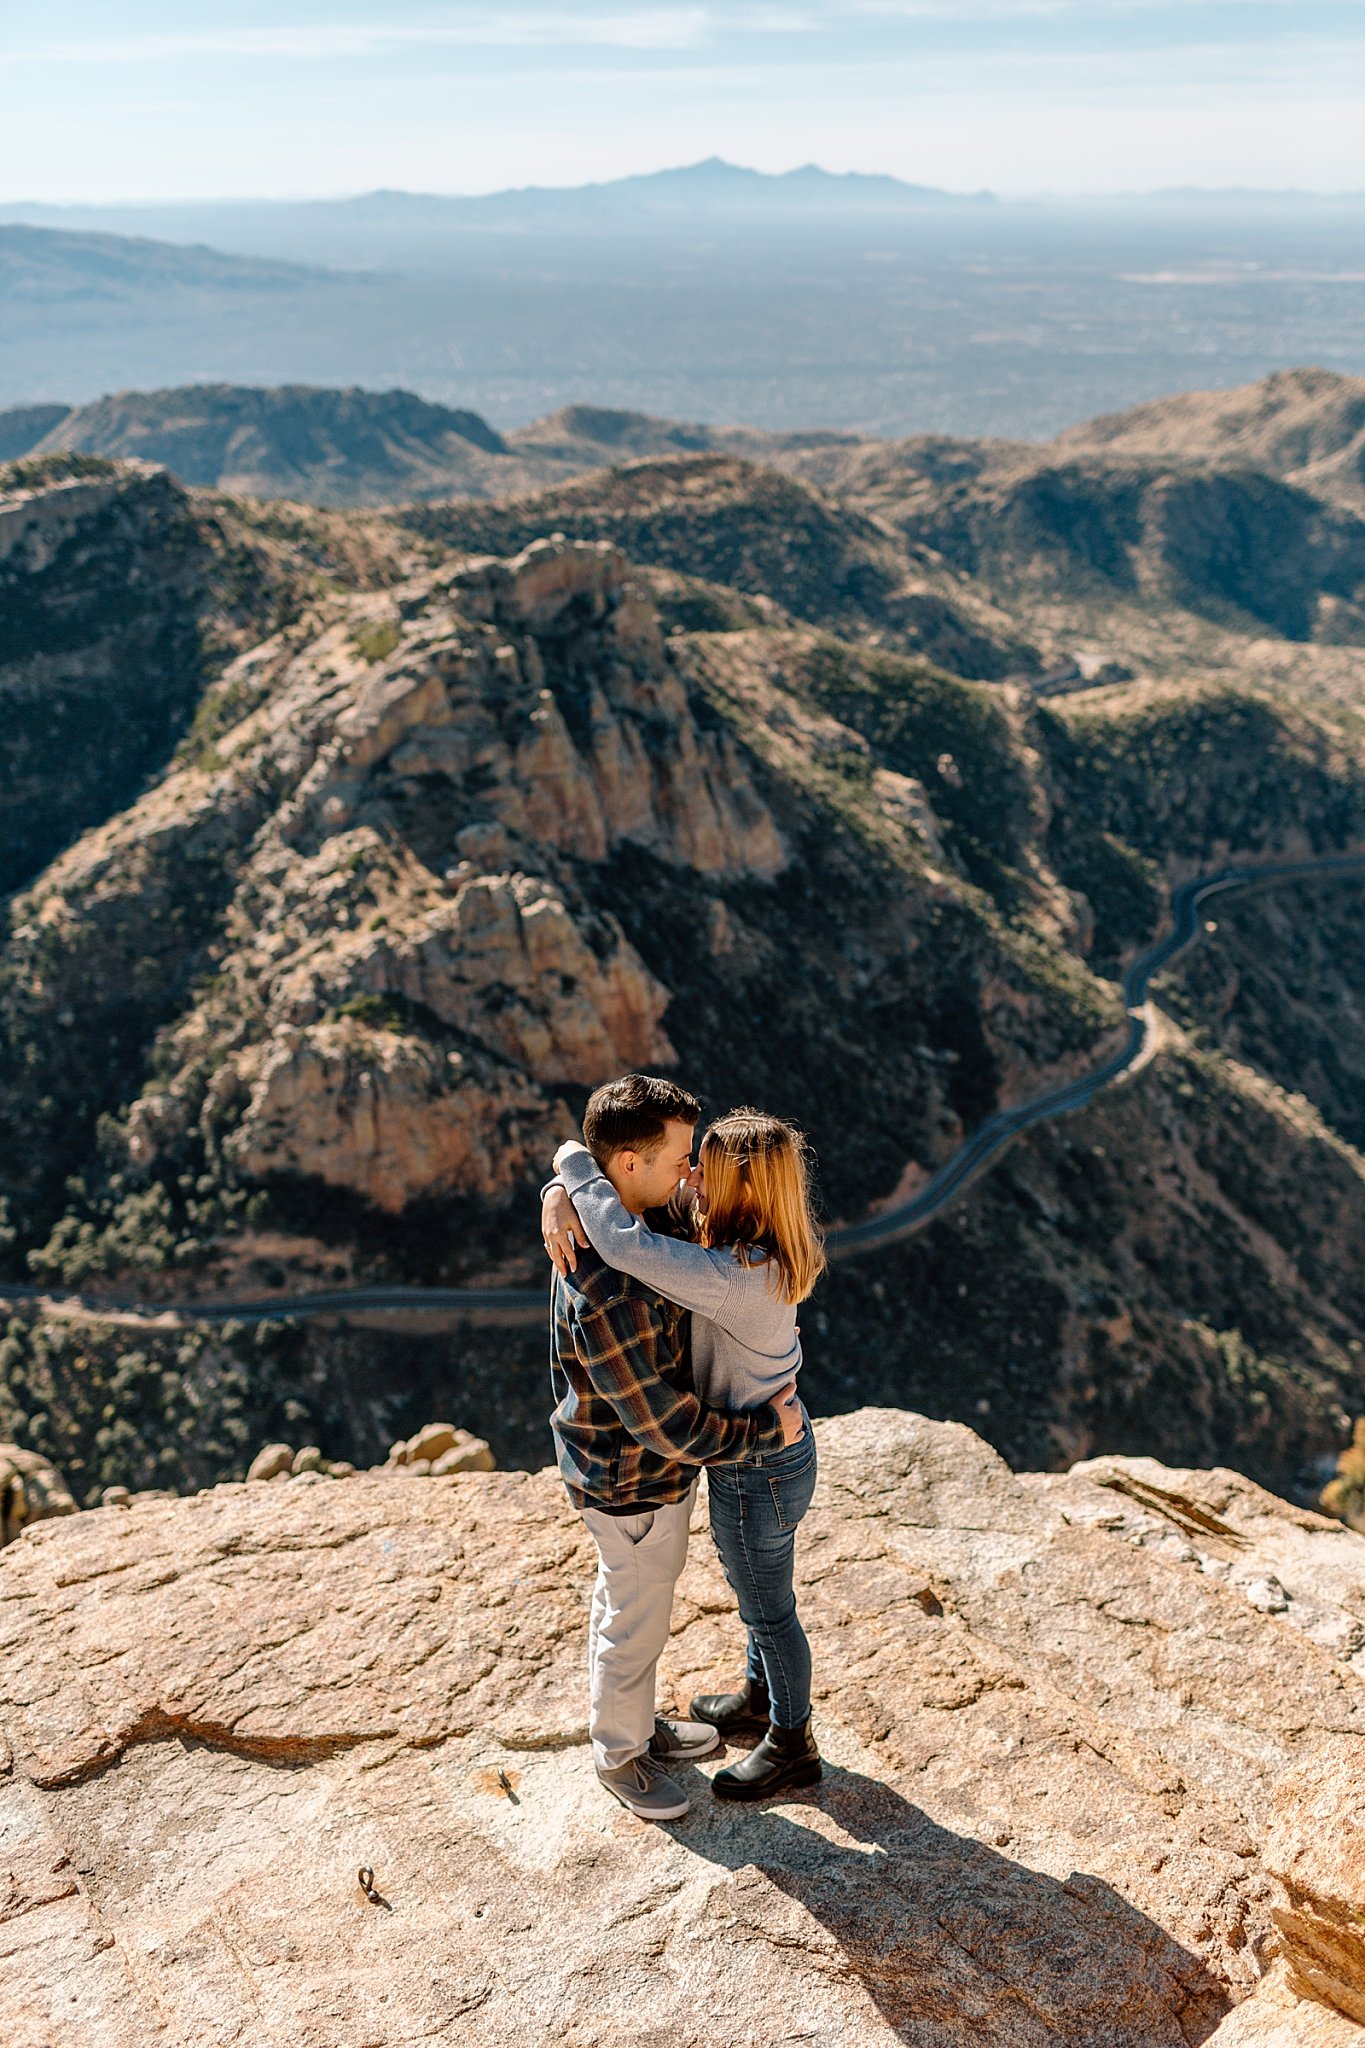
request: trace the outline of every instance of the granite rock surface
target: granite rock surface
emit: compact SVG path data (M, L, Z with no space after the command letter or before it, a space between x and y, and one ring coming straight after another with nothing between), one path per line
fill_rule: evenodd
M1365 1979L1349 1924L1323 1970L1321 1925L1350 1923L1365 1894L1341 1804L1365 1735L1365 1540L1223 1472L1184 1473L1114 1457L1056 1476L1016 1475L966 1428L870 1409L818 1425L822 1480L800 1544L801 1597L815 1652L824 1784L756 1811L715 1805L702 1767L687 1774L694 1810L669 1829L637 1823L598 1788L585 1741L583 1663L592 1549L552 1473L467 1473L417 1486L380 1474L233 1486L32 1527L0 1560L0 2024L24 2048L285 2042L339 2048L430 2042L695 2048L721 2041L970 2048L1162 2048L1212 2041L1220 2048L1348 2048ZM661 1678L665 1703L735 1672L740 1635L701 1508Z

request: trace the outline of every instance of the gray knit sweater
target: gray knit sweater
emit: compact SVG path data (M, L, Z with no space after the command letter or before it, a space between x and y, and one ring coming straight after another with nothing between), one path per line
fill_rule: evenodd
M629 1212L587 1148L576 1144L560 1148L557 1176L570 1194L592 1246L608 1265L654 1287L667 1298L692 1311L692 1362L696 1392L707 1404L741 1412L767 1403L799 1370L802 1354L796 1325L797 1307L773 1291L767 1254L759 1253L751 1263L733 1247L709 1248L655 1233Z

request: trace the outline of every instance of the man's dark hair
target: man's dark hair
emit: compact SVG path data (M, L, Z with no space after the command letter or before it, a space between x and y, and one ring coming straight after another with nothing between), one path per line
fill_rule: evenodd
M597 1088L590 1096L583 1117L584 1142L600 1163L627 1149L647 1152L663 1138L667 1123L673 1120L693 1125L701 1118L701 1104L687 1091L669 1080L633 1072Z

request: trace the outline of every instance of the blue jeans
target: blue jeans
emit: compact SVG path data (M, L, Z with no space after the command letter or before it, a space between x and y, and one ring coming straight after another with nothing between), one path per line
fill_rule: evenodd
M747 1673L751 1681L766 1684L772 1722L786 1728L803 1727L810 1714L811 1658L808 1641L797 1614L793 1582L795 1532L811 1502L817 1475L816 1445L808 1416L803 1435L785 1449L736 1464L713 1464L708 1467L711 1530L727 1578L737 1597L740 1615L748 1631Z

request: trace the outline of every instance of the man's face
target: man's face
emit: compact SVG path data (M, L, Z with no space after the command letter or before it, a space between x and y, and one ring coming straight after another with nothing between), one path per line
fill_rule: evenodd
M637 1215L667 1203L680 1182L690 1180L693 1171L691 1157L694 1125L677 1120L667 1123L662 1139L649 1153L626 1150L617 1153L606 1163L604 1170L628 1210Z

